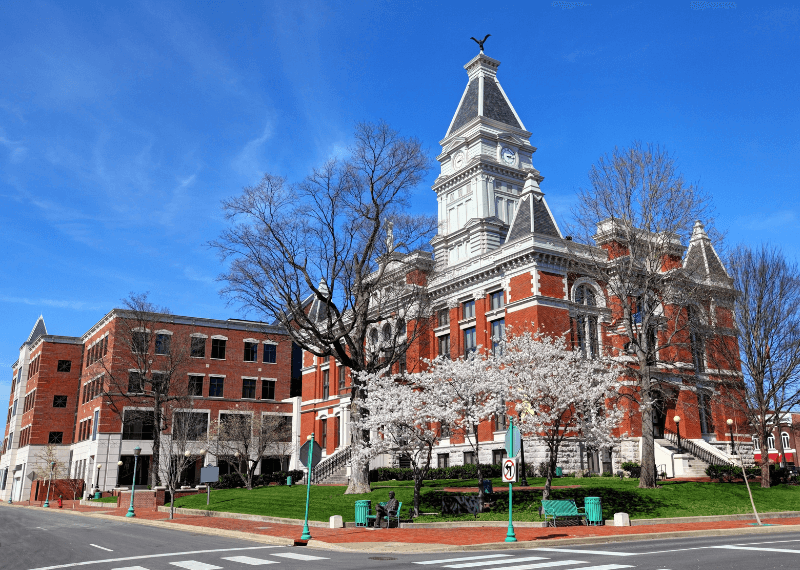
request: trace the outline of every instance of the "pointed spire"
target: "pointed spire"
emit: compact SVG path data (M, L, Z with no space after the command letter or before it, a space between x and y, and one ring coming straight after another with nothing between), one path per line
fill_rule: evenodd
M29 345L35 342L40 336L47 335L47 331L44 320L42 315L40 314L26 342Z
M687 270L693 273L697 273L703 277L731 279L705 230L704 224L698 219L694 225L690 241L689 247L684 258L683 267Z
M544 193L540 189L539 184L544 178L536 171L532 171L527 174L520 200L506 238L506 244L534 233L562 237L544 197Z

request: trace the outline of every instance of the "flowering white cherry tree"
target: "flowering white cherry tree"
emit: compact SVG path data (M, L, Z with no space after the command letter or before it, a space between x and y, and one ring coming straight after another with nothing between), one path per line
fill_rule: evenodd
M588 359L579 351L569 350L564 338L543 336L526 332L506 340L501 355L495 359L496 371L508 387L510 399L517 402L521 434L541 441L548 448L549 460L543 499L549 499L552 479L558 458L559 449L565 438L580 438L592 447L600 448L614 444L613 431L622 419L622 411L615 406L609 407L606 402L617 397L620 370L613 360L606 358Z
M482 482L483 476L479 459L480 443L477 432L479 424L506 412L504 398L507 392L503 375L496 373L495 357L490 354L483 354L479 349L465 357L453 360L441 357L428 361L428 369L413 375L415 381L426 393L426 400L437 407L438 420L443 428L448 428L451 434L463 436L465 443L471 446L477 466L479 485L479 502L483 506L484 494Z
M414 375L402 376L373 374L361 374L367 395L362 405L366 412L357 426L372 433L377 433L377 437L363 438L358 453L363 462L383 453L395 453L408 458L414 473L414 491L413 508L415 516L419 516L421 486L430 469L433 450L437 444L439 436L438 422L442 411L438 402L428 399L429 393L414 382Z

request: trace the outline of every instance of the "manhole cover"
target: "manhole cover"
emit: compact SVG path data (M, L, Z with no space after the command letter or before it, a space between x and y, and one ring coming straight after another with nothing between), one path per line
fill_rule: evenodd
M393 557L379 556L375 556L373 557L369 557L369 559L374 560L395 560L397 559Z

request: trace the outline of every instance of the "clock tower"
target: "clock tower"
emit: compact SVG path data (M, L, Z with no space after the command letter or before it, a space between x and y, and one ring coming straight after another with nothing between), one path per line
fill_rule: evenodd
M532 164L532 156L536 149L528 142L531 136L503 90L497 78L498 61L481 52L464 66L468 74L468 82L444 139L440 143L443 152L437 157L442 171L432 187L437 195L439 228L433 242L437 270L459 265L531 233L546 233L557 238L561 236L538 185L544 179Z

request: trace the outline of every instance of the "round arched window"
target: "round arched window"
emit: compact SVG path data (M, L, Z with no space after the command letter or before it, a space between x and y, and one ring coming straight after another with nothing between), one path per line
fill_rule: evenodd
M372 344L377 345L379 341L379 334L377 329L373 328L370 333L370 339L372 343Z
M383 327L382 332L383 340L386 341L390 341L392 338L392 329L390 324L386 323Z
M578 305L574 325L574 329L576 333L577 346L585 356L596 358L599 354L598 319L596 312L593 310L597 305L595 293L588 285L580 285L575 289L574 302Z

